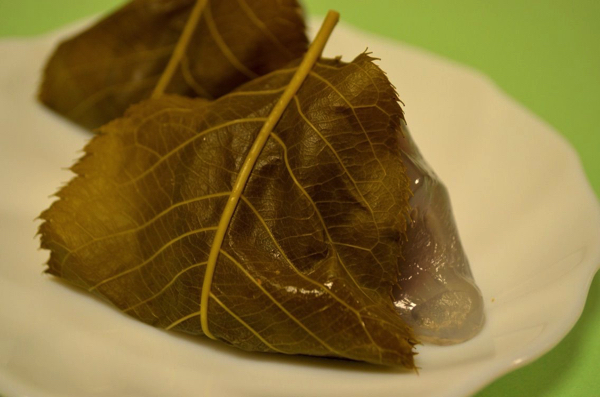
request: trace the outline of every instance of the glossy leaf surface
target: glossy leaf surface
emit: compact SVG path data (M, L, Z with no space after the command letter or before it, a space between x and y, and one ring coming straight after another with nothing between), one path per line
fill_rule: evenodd
M339 357L412 368L414 336L394 309L390 291L398 278L398 258L406 227L411 193L399 149L403 116L394 88L368 55L362 54L349 64L325 60L315 66L274 129L258 159L226 233L215 270L208 307L209 331L218 339L246 350ZM86 148L86 154L72 169L78 175L58 193L59 200L42 214L42 247L52 250L48 271L105 298L130 315L155 326L201 335L200 297L207 260L219 219L239 170L257 134L296 68L289 66L252 81L216 101L169 96L148 100L131 108L124 117L106 125Z
M79 35L60 44L46 66L39 97L44 104L60 114L89 129L94 129L122 115L129 106L148 98L165 68L194 5L195 0L134 0ZM296 0L209 0L204 8L189 45L166 92L195 97L218 98L241 84L279 68L302 55L306 50L307 44L301 10Z

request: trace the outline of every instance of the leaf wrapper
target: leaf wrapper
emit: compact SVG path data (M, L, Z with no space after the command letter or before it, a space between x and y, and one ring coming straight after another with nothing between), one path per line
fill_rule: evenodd
M82 33L60 44L46 66L39 96L40 101L53 110L88 129L94 129L122 115L129 106L148 98L165 68L196 0L134 0ZM210 99L222 96L245 82L279 68L302 55L306 51L307 43L301 9L296 0L210 0L205 7L187 50L167 89L169 93Z
M368 55L364 53L348 64L333 60L317 63L278 123L258 159L227 231L215 270L208 309L209 330L217 339L246 350L335 357L414 368L412 347L416 342L412 332L395 311L390 292L398 277L398 259L409 212L410 187L400 155L399 143L404 119L394 88ZM200 298L205 267L216 226L240 167L258 131L295 71L294 64L250 82L215 102L169 95L130 107L125 116L110 123L86 147L84 156L72 169L78 175L57 194L60 199L42 214L42 247L52 250L47 271L109 300L121 310L151 325L201 335Z

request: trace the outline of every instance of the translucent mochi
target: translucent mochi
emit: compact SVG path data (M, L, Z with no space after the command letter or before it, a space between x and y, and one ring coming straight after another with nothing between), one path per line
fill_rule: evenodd
M413 193L410 202L412 209L410 224L407 231L407 239L402 250L403 257L399 259L400 279L393 291L394 301L397 311L414 330L419 339L425 342L444 345L458 343L468 340L478 333L484 323L483 302L481 294L473 278L467 257L462 246L452 212L450 200L447 189L422 157L413 141L407 128L402 125L404 139L401 144L402 155Z

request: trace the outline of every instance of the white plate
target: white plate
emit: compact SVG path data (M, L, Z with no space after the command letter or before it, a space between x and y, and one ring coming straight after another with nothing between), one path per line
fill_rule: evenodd
M505 373L547 352L569 331L581 313L592 277L600 264L600 213L598 203L586 180L575 152L555 131L498 90L488 79L473 71L428 54L342 25L337 28L325 52L330 55L342 54L349 60L368 46L399 90L414 137L427 159L449 187L462 239L486 303L487 323L482 333L470 342L452 347L419 346L419 374L346 361L244 353L201 338L193 338L155 329L127 317L105 303L41 274L48 252L37 250L35 217L53 200L47 196L72 177L65 168L76 158L89 135L43 109L33 101L42 64L65 30L42 38L0 41L0 245L0 392L7 396L96 396L262 396L454 396L470 394Z

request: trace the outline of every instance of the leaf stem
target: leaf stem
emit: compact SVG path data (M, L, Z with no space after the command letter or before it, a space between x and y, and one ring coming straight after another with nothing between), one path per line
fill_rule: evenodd
M255 164L273 129L279 121L283 113L301 86L321 54L333 30L339 19L339 13L335 11L329 11L317 35L310 46L298 68L259 132L242 165L220 219L211 248L205 273L201 295L201 325L203 333L210 338L215 339L208 327L208 304L214 272L225 235L241 196Z
M194 32L198 24L203 10L208 0L197 0L197 1L189 16L183 31L178 41L166 67L152 93L151 98L157 98L161 96L170 82L185 53Z

